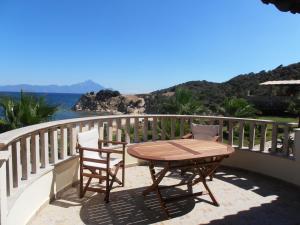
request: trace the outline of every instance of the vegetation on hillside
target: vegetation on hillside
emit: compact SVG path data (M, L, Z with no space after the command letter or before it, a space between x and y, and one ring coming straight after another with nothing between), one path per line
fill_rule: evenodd
M228 98L224 100L222 111L224 112L222 113L224 116L233 117L239 117L244 118L249 117L247 118L255 117L257 112L258 112L254 107L254 106L248 103L246 99L233 97L232 98Z
M205 108L199 100L195 98L194 97L192 92L186 89L182 88L178 88L177 90L176 88L175 94L168 99L163 102L161 107L162 109L162 113L171 114L191 115L194 114L202 114L205 110Z
M57 106L53 106L46 103L44 98L42 97L37 98L37 97L20 92L20 99L15 99L8 97L2 97L0 100L0 107L3 111L3 115L0 119L0 133L5 131L22 127L48 121L51 117L57 110Z
M217 83L205 81L192 81L177 85L169 88L156 91L148 95L146 95L147 99L146 103L147 107L146 111L154 113L156 112L153 106L158 104L162 101L167 98L165 95L174 93L177 88L184 88L190 90L193 94L195 99L199 99L206 108L213 114L220 114L220 108L225 100L229 97L243 98L245 99L261 112L266 115L278 115L280 116L285 114L290 101L295 99L300 92L300 86L278 86L268 87L259 85L260 83L271 80L300 80L300 62L286 66L279 66L273 70L267 71L261 71L258 73L252 73L239 75L226 82L221 83ZM271 97L272 93L280 97Z

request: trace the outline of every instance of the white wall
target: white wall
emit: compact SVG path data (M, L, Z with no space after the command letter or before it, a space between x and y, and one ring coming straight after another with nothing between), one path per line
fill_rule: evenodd
M234 154L233 154L228 158L223 161L222 165L243 169L255 172L262 174L280 179L296 185L300 186L300 178L299 174L300 170L300 160L293 160L285 158L257 152L253 152L245 150L236 150Z
M72 184L73 182L78 180L78 176L79 162L78 157L71 159L63 162L63 163L56 165L54 169L43 175L32 183L18 196L9 212L8 217L8 225L19 225L26 224L44 204L49 202L53 198L54 198L56 193L60 191L64 188Z

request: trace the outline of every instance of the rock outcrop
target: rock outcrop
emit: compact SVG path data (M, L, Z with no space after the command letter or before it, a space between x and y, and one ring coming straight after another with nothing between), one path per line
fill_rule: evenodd
M145 112L145 103L144 98L133 95L121 95L118 91L106 90L102 90L97 93L92 92L81 96L81 97L74 107L74 111L90 111L103 112L113 114L141 114Z

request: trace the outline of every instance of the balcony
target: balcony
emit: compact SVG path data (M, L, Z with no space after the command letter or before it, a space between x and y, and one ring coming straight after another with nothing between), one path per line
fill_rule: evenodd
M298 173L300 169L300 162L297 157L300 153L300 129L295 128L297 124L289 123L281 123L265 120L201 116L171 115L151 115L125 116L92 117L51 122L18 129L0 135L1 157L1 173L0 177L1 191L1 224L123 224L133 223L138 224L160 223L171 224L208 224L297 224L300 220L299 212L300 206L300 177ZM216 207L210 204L207 197L186 200L177 202L168 206L171 212L171 219L167 220L161 211L158 202L153 198L148 197L144 199L140 193L150 182L148 170L141 162L126 155L127 167L126 184L124 188L114 188L109 205L103 202L103 196L89 192L84 199L79 199L77 192L78 170L78 157L75 149L77 132L94 128L99 129L100 139L115 140L125 140L130 143L179 138L189 131L190 122L213 124L220 124L220 141L230 144L236 148L234 155L224 161L223 165L217 172L214 180L208 183L220 202L221 207ZM167 184L174 183L180 174L172 173L163 181ZM177 188L173 193L164 193L168 195L175 195L186 190ZM201 188L200 184L196 187Z

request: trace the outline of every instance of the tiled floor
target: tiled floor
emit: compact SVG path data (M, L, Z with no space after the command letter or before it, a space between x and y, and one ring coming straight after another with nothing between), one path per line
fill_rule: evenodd
M148 196L144 199L141 194L145 187L151 183L148 167L142 166L126 168L126 188L115 188L111 195L111 201L108 205L103 202L103 196L88 192L83 199L78 199L77 188L71 188L65 191L60 198L40 211L29 224L34 225L40 225L45 224L50 225L105 224L181 224L190 225L194 224L233 225L237 224L246 225L300 225L300 189L271 178L247 172L224 168L219 169L213 181L209 181L208 184L220 203L220 208L212 205L208 195L201 196L196 199L191 198L168 204L168 208L171 214L171 219L167 220L161 209L155 195ZM180 176L176 172L171 174L164 180L164 184L172 184L176 182ZM185 192L184 187L181 189L177 188L163 193L166 195L174 195ZM202 184L197 184L196 189L202 189Z

